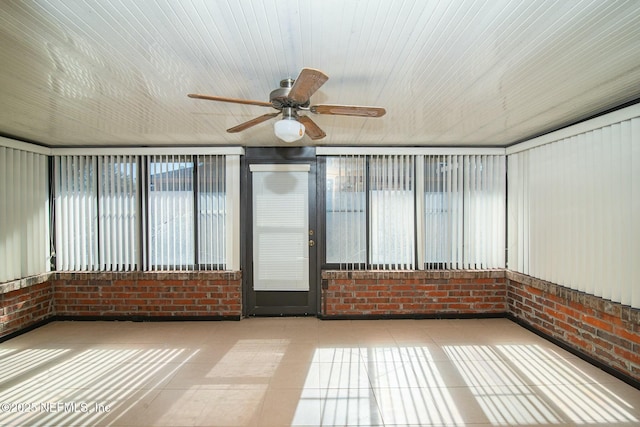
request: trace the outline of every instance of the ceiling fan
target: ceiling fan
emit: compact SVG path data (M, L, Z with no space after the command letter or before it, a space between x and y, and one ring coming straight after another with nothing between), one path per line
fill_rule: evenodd
M319 70L311 68L303 68L295 80L290 78L282 80L278 89L273 90L270 94L269 102L195 94L187 94L192 98L267 107L272 107L279 112L265 114L228 129L227 132L232 133L239 132L282 114L283 118L274 124L275 135L287 142L292 142L302 138L305 133L314 141L326 137L325 133L308 115L298 115L299 112L310 112L316 114L323 114L368 117L382 117L386 112L384 108L378 107L342 105L310 105L310 97L328 80L328 76Z

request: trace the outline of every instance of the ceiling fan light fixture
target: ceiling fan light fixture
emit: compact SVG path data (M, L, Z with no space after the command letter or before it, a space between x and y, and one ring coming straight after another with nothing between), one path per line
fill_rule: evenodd
M274 127L275 135L280 139L286 142L292 142L296 141L300 139L304 136L305 132L305 126L294 118L286 117L274 123Z

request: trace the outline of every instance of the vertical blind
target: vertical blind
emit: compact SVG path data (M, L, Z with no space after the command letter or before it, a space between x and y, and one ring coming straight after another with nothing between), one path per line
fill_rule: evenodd
M506 185L505 157L500 155L437 155L424 157L424 266L428 269L436 268L455 269L504 268L505 263L505 207Z
M0 146L0 282L12 280L49 271L50 244L49 240L49 219L48 156Z
M357 268L410 269L415 267L415 157L407 155L379 155L369 156L347 155L326 158L326 232L327 240L326 258L328 263L337 264L342 268Z
M0 150L0 283L49 271L51 258L55 259L55 269L63 271L105 271L212 269L225 269L230 248L233 252L238 247L228 239L235 234L237 216L231 208L237 209L238 194L233 195L230 205L226 180L231 179L236 186L237 156L215 155L167 155L159 156L117 155L54 155L51 188L50 190L49 156L2 146ZM230 157L233 167L226 167ZM232 225L231 236L226 230ZM54 209L50 215L50 202Z
M149 240L149 270L183 270L188 269L195 264L194 195L194 165L192 156L168 155L151 156L149 160L148 192Z
M340 264L342 268L352 269L367 262L366 219L367 214L366 205L366 158L362 156L339 156L326 158L326 259L328 263Z
M78 271L97 270L99 265L97 240L98 234L97 202L96 156L61 156L55 158L55 202L56 224L56 269L68 271L73 270Z
M138 257L138 207L137 158L133 156L69 156L55 157L55 173L56 253L57 269L67 271L93 271L97 270L118 271L130 271L136 269Z
M55 193L57 268L64 271L130 271L140 267L148 270L224 269L226 253L226 179L225 156L207 155L198 156L164 155L143 157L122 155L107 156L56 156L55 161ZM146 162L144 181L147 190L142 193L140 162ZM148 212L141 218L141 206Z
M567 137L548 144L510 155L508 159L509 175L509 268L533 276L613 301L640 308L640 295L638 255L640 252L640 118L633 118Z
M393 270L400 269L415 269L415 197L414 188L415 182L414 169L415 156L405 155L378 155L370 157L369 171L370 243L370 263L375 266Z
M462 268L463 252L463 217L462 213L463 191L462 156L425 156L424 179L424 212L425 216L424 237L425 250L424 254L425 268L430 269L437 269L444 268L451 269Z
M198 259L200 268L207 269L221 269L225 264L227 232L226 228L227 214L226 189L226 161L225 156L213 155L198 156L198 206L199 218Z
M506 240L506 159L504 155L345 155L326 157L327 264L337 264L342 268L357 268L410 269L417 268L436 269L463 269L504 268Z
M149 157L148 178L148 260L147 269L156 270L224 269L225 265L227 208L226 203L226 177L225 156L211 155L188 156L174 155L158 155Z
M138 164L136 156L103 156L98 158L98 212L100 269L110 271L130 271L135 270L138 262L139 230L138 223L139 217L138 210Z
M506 219L506 156L490 156L486 155L474 156L464 156L464 241L463 268L504 268L506 243L505 237Z

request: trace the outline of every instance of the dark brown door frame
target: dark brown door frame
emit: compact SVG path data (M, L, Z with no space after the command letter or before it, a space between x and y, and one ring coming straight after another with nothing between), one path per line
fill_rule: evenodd
M241 234L241 244L243 279L243 316L270 316L317 315L319 305L319 281L318 244L309 247L309 292L269 291L257 292L253 290L253 216L252 193L252 177L248 167L252 164L310 164L309 181L309 228L314 231L313 240L317 242L318 232L317 203L316 185L318 168L315 153L315 147L246 147L241 168L241 221L242 225Z

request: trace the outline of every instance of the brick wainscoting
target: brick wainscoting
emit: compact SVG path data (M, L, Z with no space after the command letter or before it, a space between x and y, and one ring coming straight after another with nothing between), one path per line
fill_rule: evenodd
M509 312L515 319L544 334L622 374L640 381L640 310L626 306L515 272L506 271Z
M504 315L507 311L505 270L462 271L324 271L322 275L323 283L321 313L324 318L343 318L369 316L408 317L456 317L490 315Z
M201 318L240 319L242 312L242 289L241 271L228 272L141 272L119 273L57 273L54 280L56 315L60 317L120 317L163 318L167 317L186 318Z
M188 319L240 319L242 314L242 272L163 272L49 273L0 284L0 339L5 339L53 319L77 318L130 319L161 319L165 318Z
M0 285L0 338L12 335L41 323L54 315L55 309L53 296L54 292L51 280L51 274L44 274L6 283Z

